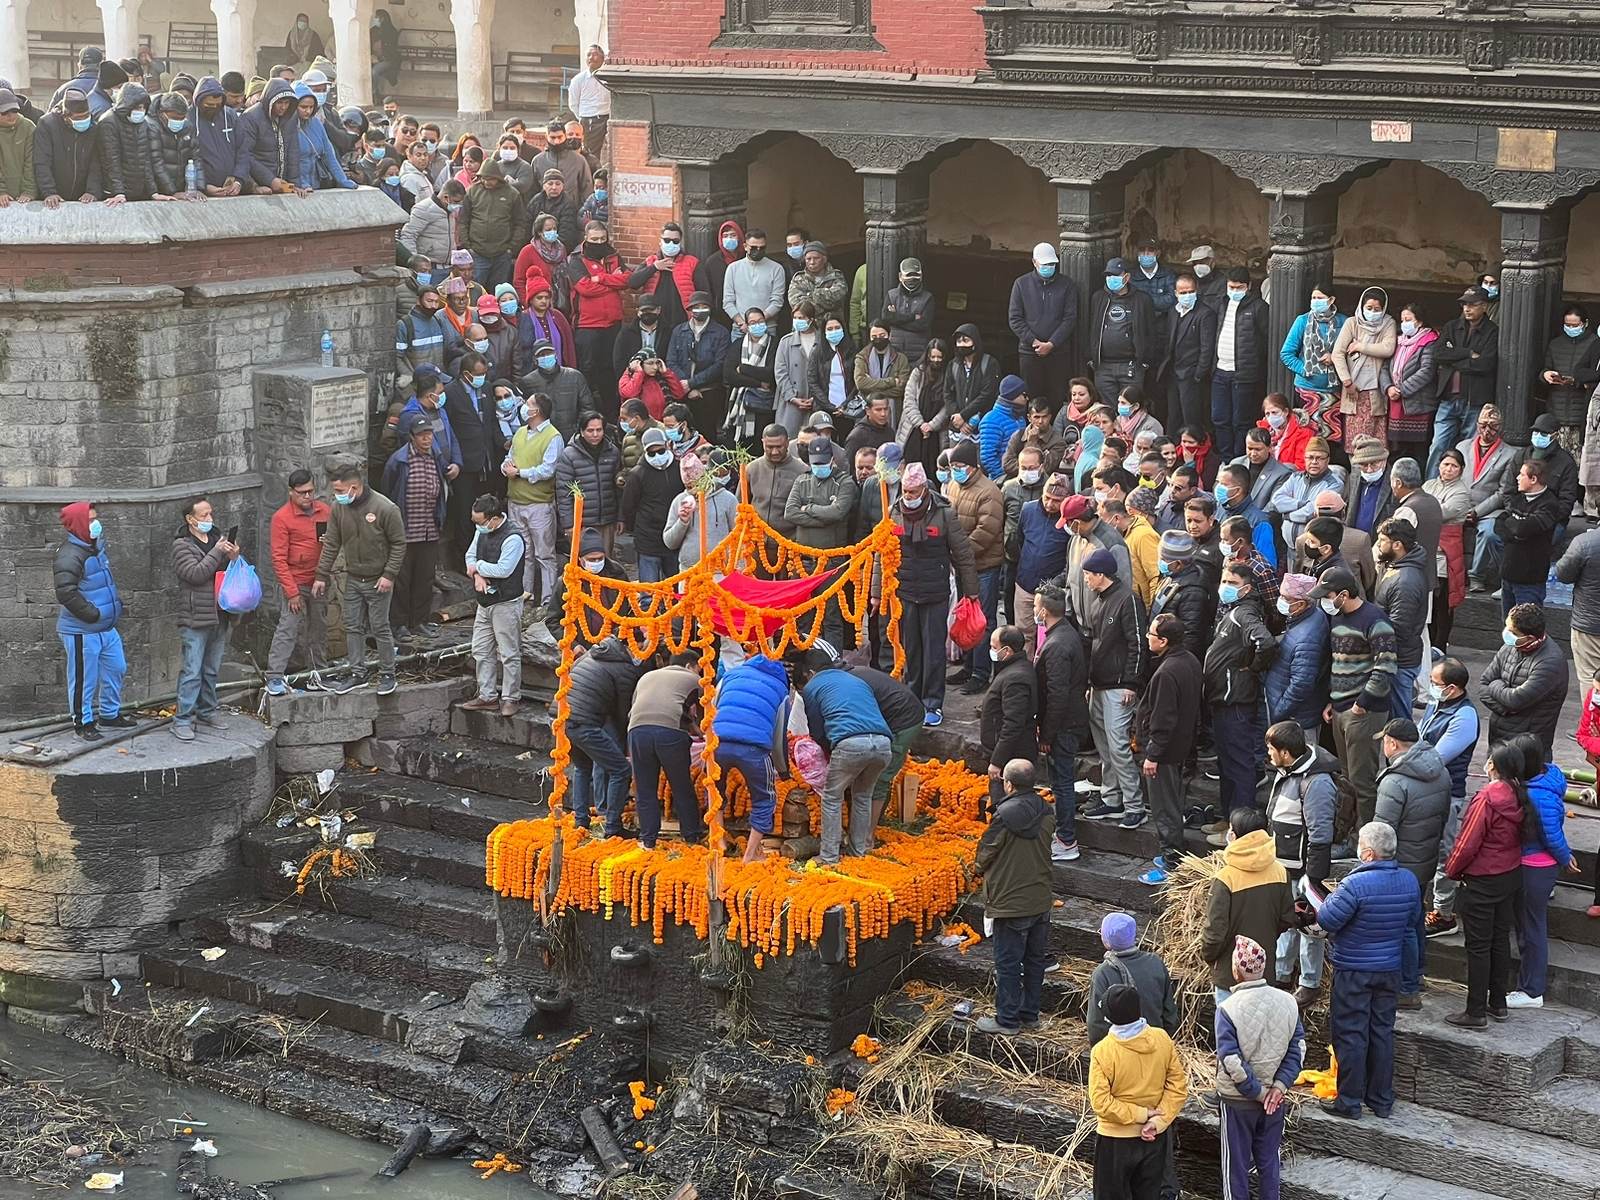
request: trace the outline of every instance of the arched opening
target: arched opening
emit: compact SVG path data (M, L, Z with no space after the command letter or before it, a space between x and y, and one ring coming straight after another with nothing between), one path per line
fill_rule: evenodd
M780 248L786 228L800 226L830 246L830 259L842 269L854 270L861 260L863 214L861 182L852 168L814 141L800 134L786 134L760 149L750 161L748 169L748 219L751 226L766 229L772 246Z
M1268 231L1268 200L1258 187L1234 174L1216 159L1194 149L1180 149L1144 166L1130 178L1124 188L1126 250L1131 252L1136 241L1149 236L1157 241L1163 263L1180 270L1196 246L1212 245L1218 269L1246 264L1257 279L1264 275L1270 243Z
M923 258L926 283L935 290L938 303L935 335L949 339L960 324L974 322L985 334L989 350L1010 363L1016 341L1006 331L1010 292L1016 277L1030 269L1032 246L1042 241L1054 243L1057 236L1056 192L1044 174L1005 148L989 141L975 141L949 152L932 167L929 178L927 245Z
M1585 301L1592 306L1600 296L1600 239L1569 235L1567 256L1564 277L1564 289L1567 297ZM1594 229L1600 220L1600 192L1594 192L1583 198L1571 209L1569 229L1574 231Z
M1353 183L1340 197L1334 259L1335 281L1341 285L1340 308L1351 310L1362 287L1382 286L1389 292L1391 312L1410 299L1428 303L1429 318L1437 322L1455 315L1457 297L1474 276L1499 262L1501 221L1488 201L1446 174L1416 161L1398 160Z

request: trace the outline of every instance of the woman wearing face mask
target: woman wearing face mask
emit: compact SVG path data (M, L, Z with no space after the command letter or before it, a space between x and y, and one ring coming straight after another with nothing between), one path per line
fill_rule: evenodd
M951 351L948 343L940 338L929 340L907 379L901 416L894 439L901 448L906 463L921 463L925 472L931 473L935 466L940 448L941 432L950 414L947 397L946 380Z
M534 347L541 342L550 342L560 366L577 368L575 334L567 318L553 306L554 290L549 280L541 275L534 275L526 292L527 304L518 321L518 342L517 359L525 371L531 371L534 360Z
M485 161L497 161L506 182L513 186L526 203L538 187L529 164L520 155L521 142L514 133L501 134L492 151L485 149Z
M1270 436L1273 456L1281 463L1297 471L1305 470L1305 446L1315 436L1309 427L1302 422L1291 400L1282 394L1274 392L1267 395L1263 401L1263 418L1257 422L1257 427L1266 430Z
M1600 338L1596 334L1585 307L1580 304L1568 304L1562 310L1561 329L1548 346L1541 378L1548 388L1547 411L1553 414L1561 426L1558 436L1562 445L1575 455L1583 452L1585 426L1590 398L1600 380Z
M289 67L293 67L298 75L303 67L307 67L317 58L325 54L323 38L311 27L307 13L299 13L288 33L284 45Z
M1165 433L1162 424L1149 412L1143 390L1136 385L1130 384L1122 388L1118 396L1114 432L1132 446L1141 433L1147 433L1154 437L1161 437Z
M1358 437L1371 436L1382 442L1386 439L1388 403L1383 390L1383 372L1396 351L1397 327L1394 318L1387 314L1387 295L1382 288L1370 287L1361 292L1355 317L1343 324L1335 341L1333 363L1340 385L1340 412L1343 418L1345 443L1349 447Z
M307 191L323 188L353 189L357 185L348 178L339 161L336 149L328 136L322 119L320 101L305 83L295 83L294 88L299 144L299 171L298 186Z
M1437 580L1430 631L1431 645L1445 652L1453 625L1453 610L1464 601L1467 591L1467 566L1472 556L1471 531L1475 528L1467 523L1474 508L1471 490L1464 477L1465 459L1459 450L1450 449L1441 456L1438 478L1426 481L1422 490L1439 501L1443 522L1440 533L1439 553L1445 565Z
M1413 302L1403 307L1394 355L1383 367L1380 381L1388 414L1387 429L1392 458L1409 457L1422 464L1427 461L1438 403L1437 370L1434 348L1440 335L1429 326L1420 304Z
M811 393L820 405L833 413L836 420L836 436L842 439L849 429L850 419L860 415L864 405L856 386L854 364L855 348L840 317L830 317L823 323L822 338L813 351L809 362Z
M792 308L792 331L780 340L775 361L775 372L777 396L776 422L784 426L792 439L796 437L816 407L810 369L811 359L819 346L824 345L815 310L810 301L803 301Z
M400 184L400 163L386 159L379 169L377 177L377 187L408 214L412 206L411 197Z
M609 241L608 229L599 222L591 222L583 229L583 242L558 270L563 272L572 297L578 365L588 381L596 406L608 420L615 420L618 404L617 378L612 370L613 352L623 320L623 295L627 287L627 273Z
M721 439L726 444L736 443L753 452L758 448L763 430L773 421L776 405L776 361L779 339L772 330L763 309L753 306L745 312L743 332L736 330L724 359L723 381L729 395L728 412Z
M1280 350L1280 361L1294 373L1294 384L1305 421L1315 434L1336 445L1343 444L1343 421L1339 408L1339 379L1334 364L1334 348L1347 318L1336 310L1332 287L1319 286L1312 289L1309 310L1296 318Z
M602 166L594 172L594 188L587 199L580 205L578 215L580 222L598 221L604 224L609 224L609 171Z
M535 275L542 275L550 281L553 287L553 301L556 308L571 317L572 308L570 279L565 269L568 253L561 240L558 219L545 213L533 219L529 243L519 251L513 270L513 279L531 280Z

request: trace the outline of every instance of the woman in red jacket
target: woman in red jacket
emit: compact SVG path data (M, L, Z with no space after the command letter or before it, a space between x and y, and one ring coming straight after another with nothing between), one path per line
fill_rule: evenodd
M1508 1018L1506 999L1510 960L1509 941L1517 895L1520 890L1524 823L1531 827L1540 820L1527 792L1523 751L1503 741L1490 748L1487 770L1490 783L1475 795L1465 811L1459 833L1445 865L1445 875L1460 882L1456 905L1465 941L1468 963L1468 991L1465 1011L1445 1017L1450 1024L1466 1028L1485 1029L1489 1016L1500 1022Z
M633 356L616 387L621 400L639 399L644 403L652 419L658 421L662 418L667 402L684 400L687 390L686 385L664 362L649 351L641 350Z
M1305 447L1314 435L1311 428L1301 422L1291 401L1281 393L1270 393L1263 400L1264 417L1256 424L1269 432L1274 456L1282 463L1303 472L1305 468Z
M584 228L582 245L567 258L565 272L570 286L579 366L589 383L596 407L610 424L617 421L619 401L617 383L612 372L613 347L623 320L622 292L628 288L628 275L609 241L607 228L603 222L590 220ZM652 409L652 416L659 419L659 411Z

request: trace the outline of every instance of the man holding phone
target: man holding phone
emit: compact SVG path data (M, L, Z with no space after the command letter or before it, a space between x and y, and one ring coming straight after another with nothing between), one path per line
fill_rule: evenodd
M329 518L329 504L316 498L313 477L308 470L300 469L288 475L288 501L275 512L270 523L270 553L273 570L285 598L269 650L266 674L268 695L281 696L291 691L283 676L297 647L302 651L306 667L314 671L325 666L326 631L325 627L326 599L313 594L317 565Z

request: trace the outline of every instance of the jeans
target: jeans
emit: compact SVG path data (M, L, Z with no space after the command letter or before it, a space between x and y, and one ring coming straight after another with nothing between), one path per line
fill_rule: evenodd
M1095 747L1103 765L1101 802L1113 807L1122 806L1127 813L1137 814L1145 811L1139 772L1133 758L1129 737L1135 705L1123 701L1124 688L1096 689L1090 692L1090 724Z
M1039 1019L1041 990L1049 950L1050 916L1047 912L1035 916L994 918L993 948L996 973L996 1020L1005 1029L1015 1029L1025 1022L1032 1024Z
M509 251L487 256L472 252L475 281L491 293L500 284L510 282L515 260Z
M387 674L394 671L395 647L390 618L390 610L393 591L378 591L376 579L364 580L348 575L342 600L342 618L346 635L346 657L353 667L359 669L365 658L365 638L370 635L375 641L380 672Z
M1346 1113L1358 1114L1364 1101L1379 1117L1387 1117L1393 1108L1394 1029L1399 971L1367 972L1341 969L1335 971L1329 1014L1333 1047L1339 1063L1337 1108Z
M1425 907L1420 904L1414 914L1410 932L1401 940L1402 961L1399 991L1402 996L1420 995L1426 955Z
M1521 870L1521 891L1516 895L1515 914L1520 961L1519 990L1532 997L1542 997L1546 991L1548 967L1548 910L1562 866L1556 865L1537 867L1522 865Z
M906 601L903 605L901 631L906 658L905 683L919 696L927 710L942 709L945 693L945 646L948 639L949 599L945 598L929 602Z
M739 771L751 796L749 825L752 831L765 835L776 833L775 816L776 795L774 781L774 771L770 748L723 740L718 743L716 758L724 780L734 771Z
M1517 897L1522 886L1521 867L1493 876L1473 876L1461 881L1456 900L1468 961L1468 985L1466 1013L1478 1017L1484 1016L1489 1008L1504 1008L1509 977L1509 940Z
M987 623L987 630L991 635L997 627L996 622L999 596L1003 574L1003 566L979 572L979 601ZM993 663L989 655L990 639L986 635L967 653L965 663L974 682L985 683L992 677Z
M1213 374L1211 382L1211 418L1218 461L1228 462L1243 453L1245 435L1258 419L1263 392L1261 382L1239 380L1236 373L1218 370Z
M1078 749L1078 736L1076 732L1063 729L1053 735L1047 760L1049 782L1053 794L1057 839L1065 845L1072 846L1075 842L1076 795L1075 790L1075 762Z
M1219 809L1226 815L1238 808L1257 808L1256 786L1259 779L1264 755L1265 717L1264 706L1258 701L1250 704L1221 704L1213 708L1213 736L1216 747L1219 779Z
M1531 603L1539 606L1543 605L1546 597L1547 581L1542 579L1536 583L1515 583L1503 579L1501 588L1503 617L1508 616L1512 608L1521 603Z
M471 647L476 666L478 698L520 701L522 668L521 630L524 602L519 598L477 607L474 617Z
M1413 719L1413 706L1417 685L1419 667L1398 665L1391 690L1390 707L1390 718Z
M1475 544L1469 573L1473 579L1492 589L1497 578L1503 547L1503 543L1494 529L1495 514L1491 515L1477 523Z
M685 842L697 842L706 835L701 823L698 796L692 785L690 766L691 737L681 730L659 726L641 726L630 730L628 737L629 754L632 761L636 812L639 820L641 842L646 848L654 847L660 832L661 811L660 794L660 776L665 773L671 794L672 807Z
M100 633L60 634L66 652L69 701L75 726L84 727L94 724L97 718L112 719L120 715L122 682L126 671L126 661L122 641L117 630L113 628Z
M1222 1200L1250 1200L1250 1174L1253 1166L1258 1175L1260 1200L1280 1200L1281 1148L1288 1106L1283 1106L1270 1116L1258 1103L1233 1104L1224 1102L1221 1107Z
M220 704L217 692L217 681L226 642L226 630L221 623L206 629L184 628L179 630L182 649L182 664L178 681L176 710L173 722L178 725L191 725L196 717L211 717L218 711Z
M609 726L575 725L569 721L567 731L572 753L571 806L578 825L589 827L595 792L599 793L599 812L604 821L605 836L620 836L622 832L622 811L626 801L631 772L629 764L616 733Z
M890 759L890 739L882 735L869 734L851 736L833 744L821 804L821 844L819 862L836 865L840 860L843 835L843 803L845 790L851 791L849 834L852 854L860 856L869 853L873 846L872 813L872 791Z
M1444 916L1453 916L1458 883L1444 875L1443 868L1460 830L1468 801L1464 795L1452 795L1445 825L1440 840L1439 863L1432 885L1432 908Z
M678 561L676 555L652 555L640 553L637 560L638 570L638 581L642 583L651 583L660 582L678 572Z
M1440 459L1444 452L1454 447L1466 436L1467 420L1469 405L1465 397L1455 397L1441 402L1435 412L1432 442L1429 449L1424 475L1425 479L1437 478Z
M294 613L286 605L280 609L278 621L268 651L266 675L269 681L283 677L297 648L303 653L305 665L311 670L325 667L326 651L326 600L312 597L310 586L299 586L298 592L302 607L301 613Z
M1289 981L1298 943L1299 965L1299 986L1314 990L1320 987L1326 954L1326 941L1292 928L1279 934L1275 949L1277 979L1281 984ZM1302 879L1297 877L1292 882L1293 893L1297 900L1305 897Z

